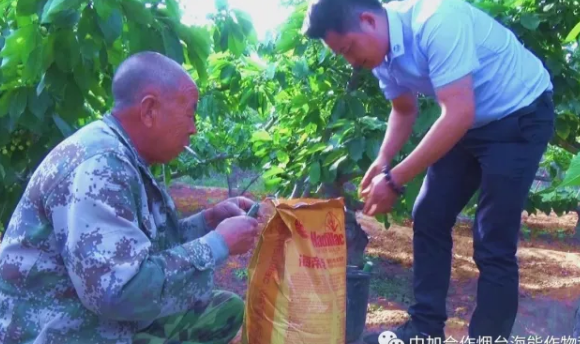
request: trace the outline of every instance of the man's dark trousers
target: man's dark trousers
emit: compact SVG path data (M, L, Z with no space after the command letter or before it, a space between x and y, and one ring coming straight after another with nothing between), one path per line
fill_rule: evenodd
M519 273L516 254L522 211L543 154L553 134L555 118L551 92L546 92L528 107L519 110L505 118L482 127L470 130L450 152L428 169L422 188L417 198L413 213L414 290L416 303L410 307L409 312L414 322L421 331L436 335L442 335L446 318L446 300L450 279L452 243L451 231L457 216L479 187L480 192L477 204L477 211L473 230L474 260L480 272L477 294L477 305L469 326L469 336L476 341L484 337L509 341L518 308Z

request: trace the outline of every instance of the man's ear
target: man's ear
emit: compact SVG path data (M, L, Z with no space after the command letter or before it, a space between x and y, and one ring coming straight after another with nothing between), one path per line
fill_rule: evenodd
M144 125L149 128L153 126L156 120L158 108L157 103L158 105L157 98L153 95L147 95L141 100L140 115L141 120Z
M370 12L361 12L359 16L360 24L361 28L363 28L363 29L367 27L369 28L376 29L377 23L377 19L374 13Z

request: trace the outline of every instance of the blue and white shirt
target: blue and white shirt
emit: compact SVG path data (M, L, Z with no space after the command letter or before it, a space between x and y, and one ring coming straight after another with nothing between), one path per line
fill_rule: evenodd
M390 50L381 65L372 70L385 96L390 101L403 93L411 91L436 98L435 90L470 73L473 78L476 107L474 128L502 118L518 109L528 105L542 93L553 88L548 71L544 67L539 59L523 46L513 33L484 12L462 0L408 0L388 2L385 6L387 12L390 41Z

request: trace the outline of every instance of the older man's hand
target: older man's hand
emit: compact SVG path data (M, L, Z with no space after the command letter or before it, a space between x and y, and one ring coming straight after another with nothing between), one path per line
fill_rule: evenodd
M213 207L205 211L205 219L207 224L212 228L216 228L220 223L226 219L237 216L244 215L247 213L255 202L247 198L242 196L233 197L223 201L217 204Z

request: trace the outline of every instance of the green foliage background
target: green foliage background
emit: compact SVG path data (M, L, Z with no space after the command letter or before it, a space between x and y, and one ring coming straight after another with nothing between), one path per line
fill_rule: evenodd
M28 0L8 1L0 1L0 208L0 228L6 225L32 173L49 150L77 129L101 117L112 106L111 79L117 65L129 55L145 50L158 51L182 63L199 85L202 96L198 112L199 134L191 140L196 156L185 154L167 166L153 166L154 172L168 182L174 177L188 175L195 178L230 169L233 164L246 168L262 168L267 187L273 192L286 197L316 194L322 197L346 195L351 207L356 207L356 197L344 187L347 182L357 183L376 156L383 137L390 109L371 74L365 71L353 78L353 71L343 59L335 56L320 42L307 40L300 33L306 7L305 0L285 1L294 12L281 27L264 40L258 41L251 19L246 13L230 7L226 0L218 0L209 25L191 26L183 24L181 4L175 0L144 1L140 0ZM580 185L580 87L578 37L580 30L580 7L577 0L472 0L474 4L491 14L512 30L542 60L552 73L558 115L556 135L542 165L550 172L550 187L530 193L528 211L561 212L574 210L579 203L573 187ZM397 160L402 159L414 148L440 113L434 101L422 99L420 116L412 137ZM410 184L392 219L399 219L408 216L421 182L420 176Z

